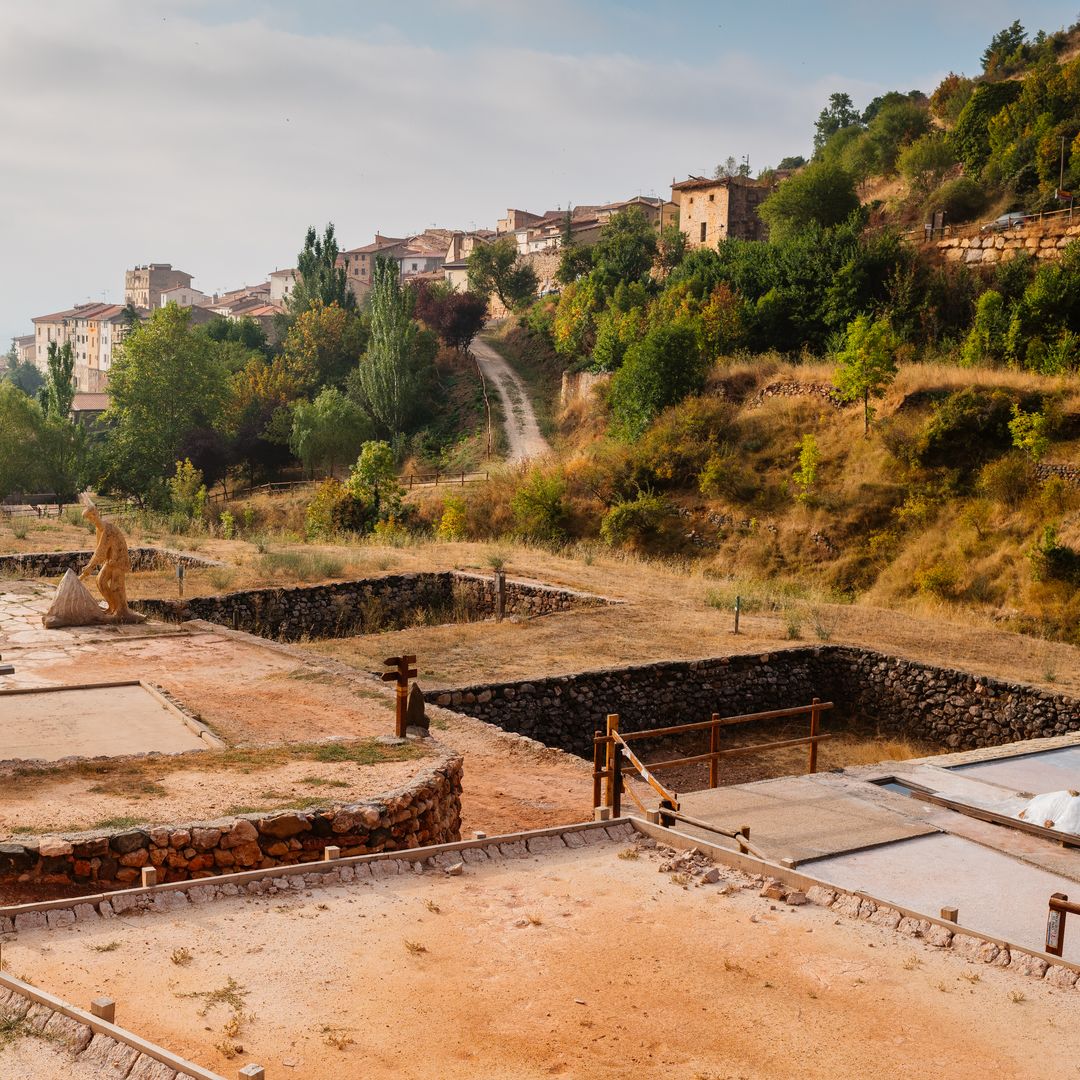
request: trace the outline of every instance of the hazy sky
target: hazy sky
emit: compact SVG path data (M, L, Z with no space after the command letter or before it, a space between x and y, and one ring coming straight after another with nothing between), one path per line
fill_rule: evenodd
M28 333L32 317L91 299L122 299L124 268L144 261L170 262L194 275L196 287L212 292L262 280L276 267L292 266L307 224L335 221L343 248L367 243L375 230L399 236L425 228L492 226L508 206L541 209L667 191L672 177L707 171L729 155L749 155L754 170L810 148L815 117L832 90L847 89L860 105L885 89L932 89L948 69L976 73L980 54L993 33L1019 16L1030 30L1059 28L1077 18L1077 3L914 0L902 5L839 0L797 3L714 0L415 0L375 3L358 0L0 0L0 257L0 336Z

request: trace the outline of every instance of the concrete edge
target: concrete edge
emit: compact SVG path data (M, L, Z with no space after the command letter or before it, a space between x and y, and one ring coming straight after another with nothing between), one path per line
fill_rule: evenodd
M165 1065L182 1076L200 1080L225 1080L221 1076L184 1059L157 1045L127 1030L76 1007L49 993L6 973L0 972L0 989L6 989L52 1012L66 1017L90 1029L94 1035L101 1035L127 1045L141 1054Z
M228 885L243 886L255 881L315 874L328 874L343 867L354 867L389 861L416 862L443 855L490 846L522 842L545 837L561 837L569 833L586 832L632 824L628 817L603 821L590 821L435 845L382 852L372 854L294 864L171 882L145 888L141 887L0 907L0 919L14 920L16 916L30 913L70 910L74 916L76 907L93 906L119 898L149 897L207 887Z
M141 686L168 711L174 715L210 748L217 749L225 749L227 744L212 732L208 726L199 719L161 687L151 682L144 680L138 680Z
M1028 956L1047 965L1047 971L1057 967L1080 975L1080 965L1040 951L989 935L981 931L928 914L912 910L860 890L848 890L800 871L728 849L693 836L632 816L628 820L636 831L671 847L687 850L697 847L716 861L746 873L771 877L804 892L817 888L833 894L870 902L878 910L894 911L902 918L924 921L947 931L952 935L961 934L995 945L999 949ZM949 942L944 947L951 947L951 937Z

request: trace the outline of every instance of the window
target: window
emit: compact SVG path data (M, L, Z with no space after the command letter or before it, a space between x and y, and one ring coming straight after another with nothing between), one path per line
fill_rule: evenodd
M714 201L715 197L714 193L710 193L709 197L709 201L712 202Z
M700 223L700 242L706 242L707 236L707 223L704 221Z

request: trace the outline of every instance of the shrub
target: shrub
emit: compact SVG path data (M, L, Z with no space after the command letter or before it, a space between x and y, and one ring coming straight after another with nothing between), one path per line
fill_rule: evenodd
M959 575L955 567L951 564L939 561L915 575L915 582L919 591L932 595L940 599L950 599L954 597L959 584Z
M318 486L305 511L307 537L312 540L329 539L342 531L368 532L375 521L372 508L351 492L346 486L335 480L329 479Z
M1049 523L1029 553L1033 575L1037 581L1061 581L1080 586L1080 552L1060 542L1057 526Z
M799 463L793 474L793 479L798 491L795 498L799 501L805 503L810 500L817 478L817 473L821 457L815 436L809 433L802 436L799 446Z
M975 218L985 210L987 203L986 193L980 185L969 177L964 176L944 183L928 197L924 205L924 211L928 219L937 211L944 211L947 221L953 223L969 221Z
M219 521L223 538L227 540L232 540L235 535L235 518L231 511L224 510L220 512Z
M465 540L467 533L467 523L465 501L458 497L449 497L445 500L443 510L436 531L437 539L454 542Z
M670 505L663 497L648 491L639 491L634 499L617 501L604 515L600 528L600 536L607 543L613 546L630 542L639 544L656 535L665 520L672 512Z
M732 406L719 397L693 397L664 411L631 449L630 465L639 486L652 485L680 487L693 482L711 457L726 446L735 431Z
M977 485L979 490L995 501L1010 508L1018 507L1029 494L1035 479L1031 462L1020 453L1012 453L984 466L980 472Z
M189 458L176 462L174 475L168 479L167 483L171 507L173 512L189 519L201 517L207 503L207 492L201 471L193 465Z
M564 501L566 486L563 476L558 473L546 475L539 469L533 468L524 485L516 492L511 501L511 508L519 535L538 540L555 540L563 537L567 511Z
M612 380L611 389L612 408L617 422L624 436L631 439L640 436L655 417L666 407L676 404L689 395L700 393L704 385L706 368L693 327L684 321L654 328L641 340L627 350L623 364Z
M1008 427L1015 447L1028 454L1033 461L1039 462L1049 450L1048 418L1043 412L1024 412L1018 405L1013 404L1013 419L1009 421Z
M1005 451L1013 444L1009 426L1013 403L1009 395L1000 390L989 391L973 387L966 387L953 393L938 405L920 435L916 449L916 457L920 465L931 468L942 467L966 471Z

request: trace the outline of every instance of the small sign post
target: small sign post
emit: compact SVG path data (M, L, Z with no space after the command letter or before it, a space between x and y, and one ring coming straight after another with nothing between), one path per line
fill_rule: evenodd
M1065 917L1070 908L1067 895L1062 893L1053 893L1050 898L1046 932L1045 951L1052 955L1061 956L1063 951L1065 924Z
M382 681L396 682L395 736L400 739L406 739L408 698L409 692L409 680L417 677L417 669L410 665L416 665L416 655L402 655L385 659L384 665L393 669L382 674Z
M183 599L184 589L185 568L183 563L178 563L176 567L176 576L178 588L178 598Z

